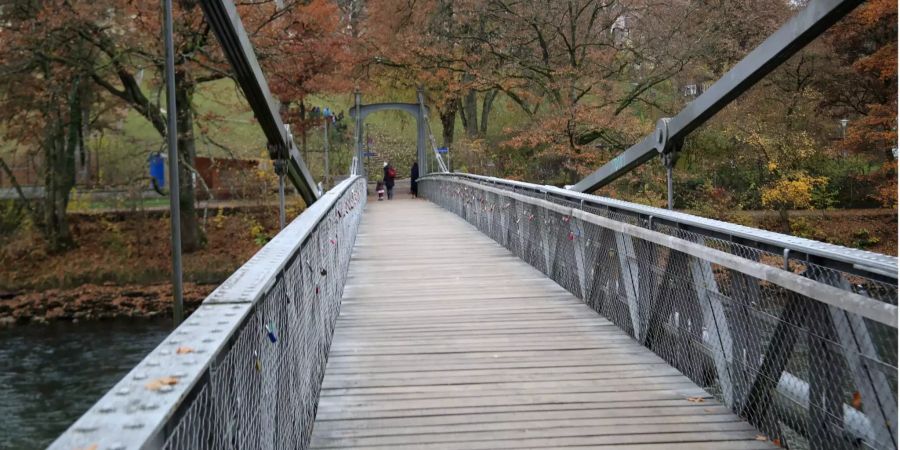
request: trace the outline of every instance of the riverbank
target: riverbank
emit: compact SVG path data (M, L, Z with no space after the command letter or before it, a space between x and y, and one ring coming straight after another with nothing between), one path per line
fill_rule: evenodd
M71 228L77 247L65 253L55 254L46 252L40 233L32 227L25 226L8 236L0 236L0 325L8 325L65 321L79 321L136 317L171 317L172 302L169 221L162 213L120 212L105 214L71 215ZM243 264L278 231L277 208L256 207L244 209L222 209L211 212L206 221L206 247L183 256L186 310L191 311L219 284Z
M26 225L10 236L0 236L0 297L52 289L76 288L87 285L154 285L169 282L171 274L170 225L169 218L159 214L119 212L114 214L74 215L70 217L70 229L77 247L63 253L49 253L38 230ZM206 246L183 256L184 281L201 284L220 283L245 262L278 231L278 214L277 207L243 210L212 210L205 221Z
M849 209L847 210L803 210L790 212L791 235L893 256L898 256L898 211L889 209ZM745 225L782 233L786 231L776 211L738 211L733 214L737 221Z
M32 324L43 324L55 321L67 321L71 322L133 318L172 318L172 284L143 285L96 285L88 284L76 288L60 289L51 289L39 292L32 292L0 298L0 326ZM186 283L183 287L185 310L187 315L198 307L204 298L216 288L215 284Z

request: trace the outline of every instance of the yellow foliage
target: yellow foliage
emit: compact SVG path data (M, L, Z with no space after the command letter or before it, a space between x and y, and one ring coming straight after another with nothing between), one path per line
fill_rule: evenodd
M73 187L70 193L69 200L67 207L67 210L72 211L84 211L89 209L90 205L90 200L88 195L82 195L77 187Z
M224 209L220 206L217 213L211 220L212 225L217 229L222 229L224 225L225 221Z
M826 177L813 177L804 173L800 173L790 178L782 178L764 187L761 192L761 200L764 207L781 210L788 209L806 209L811 206L813 190L819 187L824 186L828 181Z

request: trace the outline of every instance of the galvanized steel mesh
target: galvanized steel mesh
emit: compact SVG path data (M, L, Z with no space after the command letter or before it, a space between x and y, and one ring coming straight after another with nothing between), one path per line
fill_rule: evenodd
M433 176L420 180L420 195L459 215L528 263L537 268L693 380L742 417L754 424L767 438L787 448L822 449L897 449L897 320L873 320L791 290L774 283L634 235L601 226L587 216L561 213L560 209L545 207L554 204L686 240L695 248L716 250L783 270L784 256L670 227L663 227L582 203L500 185L474 182L450 176ZM840 292L863 295L864 306L896 315L897 285L788 258L787 267L792 273L837 288L835 297L848 296Z
M196 312L50 447L63 449L80 448L249 449L306 448L310 439L322 380L354 243L366 197L364 178L356 177L337 186L297 219L211 295Z
M185 407L181 419L169 424L173 429L163 445L163 449L268 449L305 448L310 439L322 380L361 212L360 200L366 197L361 180L315 227L297 254L293 256L274 285L254 307L249 318L237 333L231 346L209 368L208 379L195 394L197 399ZM274 344L264 330L272 323L277 330Z

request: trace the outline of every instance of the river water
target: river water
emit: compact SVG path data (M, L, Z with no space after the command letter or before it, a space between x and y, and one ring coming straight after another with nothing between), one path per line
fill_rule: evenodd
M171 330L171 320L118 320L107 321L20 326L0 329L0 449L40 449L48 445L119 380L163 339Z

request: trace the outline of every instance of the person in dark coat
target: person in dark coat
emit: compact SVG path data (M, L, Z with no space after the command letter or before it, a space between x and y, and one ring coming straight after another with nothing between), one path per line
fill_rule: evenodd
M411 179L410 183L411 187L411 192L414 198L417 198L417 181L419 177L419 172L418 163L414 162L411 169Z
M384 173L383 178L386 190L387 190L387 196L388 200L393 200L393 190L395 182L396 171L390 163L386 162L383 167Z

